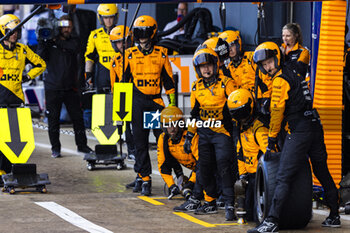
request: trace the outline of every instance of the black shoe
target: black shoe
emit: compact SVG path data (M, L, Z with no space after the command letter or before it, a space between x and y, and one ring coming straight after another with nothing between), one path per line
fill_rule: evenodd
M222 201L217 201L216 203L217 209L223 209L221 210L225 209L225 203Z
M337 216L332 217L330 216L325 219L326 220L322 222L322 226L325 227L340 228L341 226L340 216L339 215Z
M135 161L135 156L136 155L132 154L129 153L127 157L128 161Z
M136 180L134 180L134 181L130 183L125 185L126 189L133 189L135 186Z
M237 218L235 214L235 209L233 205L225 205L225 215L226 221L230 221L237 220Z
M146 196L150 196L151 194L152 187L151 180L147 181L143 181L142 183L141 190L141 195Z
M189 197L187 201L185 201L182 205L174 207L173 210L176 212L192 212L199 208L201 206L201 202L197 199L195 197L191 196L192 197Z
M52 151L52 153L51 157L56 158L57 158L61 157L61 153L57 151Z
M84 146L78 146L77 149L78 152L88 154L93 152L93 150L89 147L86 145Z
M141 192L142 188L142 184L143 182L142 178L138 177L137 177L134 182L135 182L133 189L133 192Z
M279 229L278 224L275 223L268 220L264 220L261 224L254 228L247 231L247 233L278 233Z
M218 199L216 201L217 209L221 209L224 210L225 208L225 204L224 199L222 195L220 195Z
M216 201L215 200L211 202L204 202L204 204L200 207L195 210L195 214L200 215L215 214L219 211L217 211Z

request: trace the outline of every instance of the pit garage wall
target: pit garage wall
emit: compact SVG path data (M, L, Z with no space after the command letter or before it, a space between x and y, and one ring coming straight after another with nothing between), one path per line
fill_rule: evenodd
M342 142L342 114L343 104L342 100L343 92L343 67L344 45L346 10L346 1L322 1L322 9L320 26L320 30L318 34L313 34L314 39L319 35L319 46L314 83L314 107L318 109L324 129L325 137L325 142L328 155L328 166L331 174L337 186L341 180ZM314 183L319 186L320 184L314 176ZM313 22L316 24L320 22Z

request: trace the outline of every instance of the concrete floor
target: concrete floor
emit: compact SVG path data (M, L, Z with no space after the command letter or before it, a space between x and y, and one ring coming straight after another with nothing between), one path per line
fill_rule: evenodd
M126 162L129 166L124 170L116 170L114 166L105 167L92 171L88 171L82 154L77 153L73 135L61 134L62 158L51 158L51 152L46 129L34 128L36 148L28 162L37 164L37 173L48 173L52 184L47 186L48 193L44 194L33 192L19 192L13 195L6 193L0 193L0 232L22 233L41 232L98 232L139 233L163 232L167 233L180 232L204 233L209 232L245 232L256 225L252 222L247 225L238 225L234 222L225 222L223 209L218 214L207 216L199 216L192 214L187 214L180 216L173 213L172 208L182 203L183 199L177 198L173 200L167 200L163 193L163 182L157 170L156 161L156 150L152 150L151 154L154 173L152 177L153 181L153 196L146 200L140 199L137 194L125 189L125 184L133 180L135 176L132 167L133 162ZM305 229L279 232L350 232L350 216L342 215L342 228L336 229L322 228L321 223L326 216L328 210L315 210L313 219ZM97 142L92 135L88 132L89 146L93 148ZM66 128L67 134L71 128Z

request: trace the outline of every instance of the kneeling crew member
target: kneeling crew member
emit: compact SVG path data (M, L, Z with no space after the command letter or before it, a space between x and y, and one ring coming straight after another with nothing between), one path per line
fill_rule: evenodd
M161 111L161 123L164 132L161 134L158 140L158 166L160 174L167 185L172 196L177 195L181 193L186 199L186 202L182 205L174 208L174 211L193 211L200 206L200 200L203 195L202 189L196 182L196 175L198 175L197 168L196 169L198 158L198 135L196 134L192 140L191 153L188 154L184 152L185 135L187 134L187 130L184 127L184 125L178 125L184 123L183 112L178 107L170 106ZM183 172L181 164L192 171L189 180L183 184L182 191L175 183L172 174L173 169L178 178L183 176ZM191 196L193 192L194 197Z

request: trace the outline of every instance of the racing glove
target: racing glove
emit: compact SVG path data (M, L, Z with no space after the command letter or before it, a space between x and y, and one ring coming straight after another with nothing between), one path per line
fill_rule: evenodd
M24 83L29 81L32 79L27 75L26 75L22 77L22 83Z
M185 142L183 148L184 146L184 152L188 154L192 152L191 150L192 142L191 144L192 139L194 136L194 134L190 132L187 132L186 136L185 137Z
M175 103L175 93L170 94L168 95L169 99L169 106L176 106Z
M268 145L266 149L265 155L264 156L264 160L267 161L271 159L272 158L272 154L276 152L277 152L277 145L278 141L276 137L268 137Z
M247 173L245 173L239 176L239 180L241 181L243 187L245 187L248 183L249 178L249 174Z
M92 88L93 77L93 73L91 72L86 72L85 75L85 85L86 89Z

